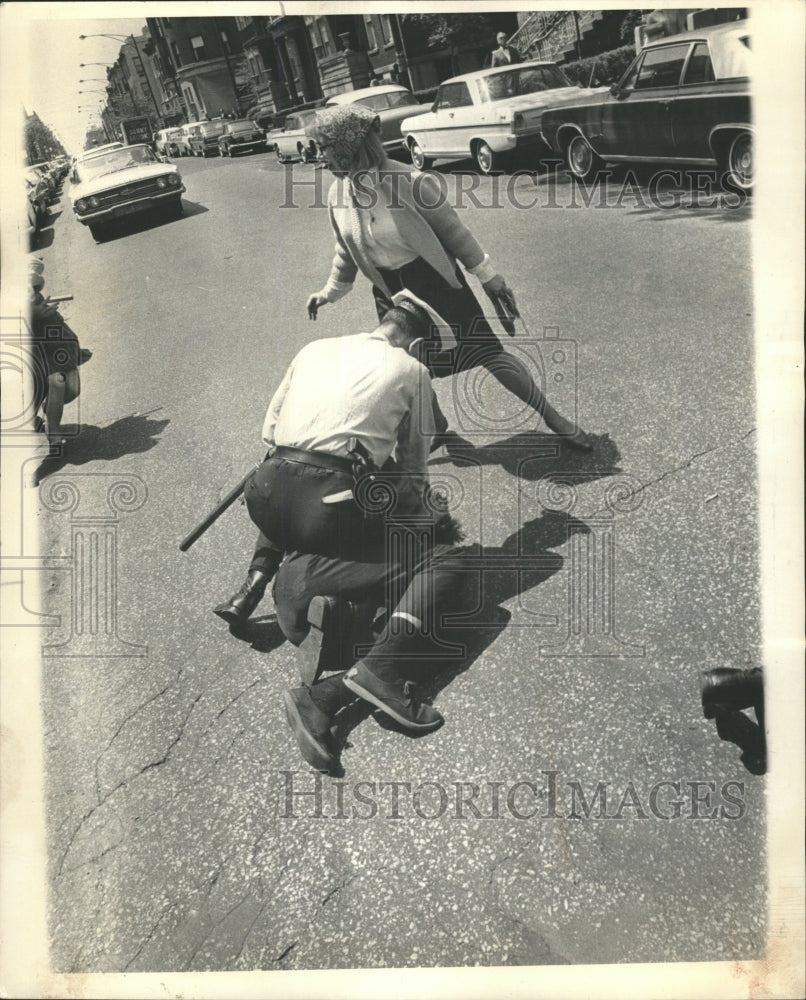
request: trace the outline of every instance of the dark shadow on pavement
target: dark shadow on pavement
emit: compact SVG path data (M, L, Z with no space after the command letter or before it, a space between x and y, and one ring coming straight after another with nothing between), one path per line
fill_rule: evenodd
M210 210L201 204L188 201L183 198L183 215L179 217L173 217L157 209L139 213L116 220L111 224L113 227L101 242L106 243L112 243L127 236L169 225L181 225L183 219L206 213Z
M32 250L35 251L45 249L51 246L54 241L54 230L52 226L39 229L34 236L32 243Z
M555 434L524 432L506 439L479 447L458 436L451 438L445 446L446 455L430 459L429 467L450 464L460 466L481 466L498 465L511 474L528 481L536 480L550 474L574 473L576 483L616 474L621 471L618 465L620 454L609 434L589 435L594 450L586 452L575 449Z
M766 773L767 768L765 735L759 724L754 722L742 712L720 712L715 717L717 732L721 740L732 743L742 751L740 759L748 771L755 775L761 775Z
M111 461L132 454L148 451L159 443L159 437L169 423L169 419L151 420L148 414L126 416L105 427L86 425L79 428L74 425L65 425L64 429L67 436L67 443L59 449L58 453L44 459L37 469L35 475L36 484L68 465L81 465L91 461ZM71 430L76 436L70 436Z

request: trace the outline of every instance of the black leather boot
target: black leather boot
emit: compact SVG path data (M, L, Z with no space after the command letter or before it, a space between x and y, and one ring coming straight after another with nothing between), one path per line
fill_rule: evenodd
M242 586L228 601L214 608L214 613L231 625L243 625L253 612L264 595L270 576L259 570L251 570Z
M760 667L747 670L724 667L720 667L704 672L701 679L701 692L703 711L706 718L713 718L720 712L736 712L751 707L755 709L759 723L763 725L764 700L762 671Z

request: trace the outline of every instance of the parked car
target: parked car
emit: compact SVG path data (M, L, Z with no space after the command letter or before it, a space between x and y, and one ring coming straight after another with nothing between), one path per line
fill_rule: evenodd
M540 156L548 152L540 133L540 122L545 109L599 92L574 86L555 63L534 61L510 66L491 68L461 75L442 82L430 111L415 117L408 117L401 124L405 144L417 169L428 169L437 158L454 159L471 157L482 174L489 174L510 167L516 155L532 154Z
M285 119L283 127L269 132L266 137L267 143L272 145L276 152L278 161L283 163L298 159L304 162L312 162L318 158L318 150L314 141L305 132L306 126L312 122L316 113L315 108L290 114Z
M382 143L387 151L403 150L403 142L401 134L401 122L411 116L414 108L421 107L420 102L404 87L397 85L378 85L378 86L349 91L332 97L326 102L326 106L353 104L359 104L377 112L380 118Z
M33 215L32 225L35 230L41 227L49 215L48 208L50 197L48 185L38 171L32 168L27 168L24 173L24 178L27 197L29 204L29 221L31 221L31 211Z
M592 176L608 161L658 160L683 164L716 165L725 179L747 194L753 187L752 134L750 88L751 60L749 22L737 21L664 38L645 47L619 81L603 94L545 113L541 127L547 144L563 155L572 174L582 180Z
M179 140L181 137L181 127L174 127L160 130L156 133L154 144L156 153L168 156L179 156Z
M226 122L221 120L198 123L190 132L188 141L192 155L203 157L219 154L218 140L224 130Z
M57 177L47 162L41 162L31 165L28 169L33 171L45 182L48 192L49 202L55 198L58 181Z
M180 126L180 134L176 140L178 151L177 156L189 156L193 155L190 143L190 136L193 131L200 122L192 122Z
M76 164L78 182L69 193L76 220L86 226L99 242L108 236L111 224L121 217L158 208L170 213L174 217L180 217L183 211L181 196L185 189L176 166L160 161L147 144L139 144L110 150L85 157Z
M266 136L254 121L248 119L229 120L224 124L224 129L218 140L219 153L223 156L231 156L244 151L256 151L261 152L266 150Z

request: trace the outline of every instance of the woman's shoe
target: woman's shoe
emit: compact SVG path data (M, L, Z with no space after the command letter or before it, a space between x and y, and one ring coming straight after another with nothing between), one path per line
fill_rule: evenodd
M581 451L589 452L593 451L594 446L587 434L578 429L573 435L561 438L568 446Z

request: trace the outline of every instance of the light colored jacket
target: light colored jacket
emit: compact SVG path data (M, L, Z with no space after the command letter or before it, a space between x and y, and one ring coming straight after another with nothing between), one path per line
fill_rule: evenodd
M419 172L394 160L381 171L377 194L389 208L402 240L439 273L452 288L460 287L455 275L456 261L460 261L467 270L476 269L485 259L485 253L471 232L461 221L448 200L447 184L440 175ZM375 285L391 298L390 292L374 264L363 254L355 239L352 226L351 195L348 178L336 178L328 193L328 207L331 224L336 236L336 244L331 273L324 290L326 294L334 293L334 298L343 295L354 282L359 270ZM366 181L363 177L361 181L366 191Z

